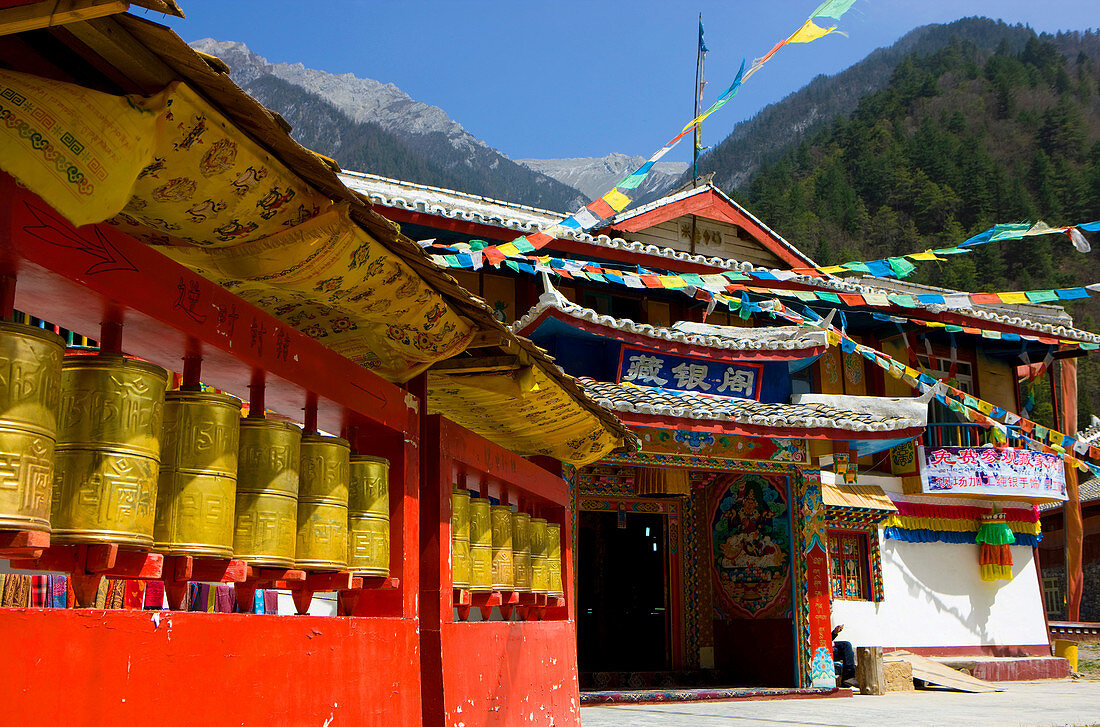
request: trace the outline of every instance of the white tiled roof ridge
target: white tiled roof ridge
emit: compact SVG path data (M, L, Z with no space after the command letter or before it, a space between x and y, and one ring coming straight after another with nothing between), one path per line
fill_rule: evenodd
M373 203L441 216L450 219L459 219L513 229L524 234L539 232L561 220L564 215L550 211L439 188L399 181L358 172L341 172L348 176L357 176L414 189L436 192L546 216L542 224L534 219L525 222L496 215L485 215L473 210L450 210L430 199L415 199L411 201L399 196L388 196L376 190L357 189L353 181L347 186L367 196ZM718 268L746 274L757 270L787 277L788 281L842 293L869 293L885 294L897 292L834 277L820 278L797 274L788 277L789 271L755 267L751 263L721 258L709 257L624 239L567 230L559 237L608 248L617 249ZM950 311L960 315L1084 342L1100 343L1100 335L1061 325L1043 323L1019 316L997 313L984 307L957 308L936 304L924 304L914 300L917 308L935 313ZM762 288L769 281L758 281Z
M765 340L755 339L736 339L677 331L669 327L655 326L601 314L594 310L569 301L555 290L551 289L542 295L534 306L511 326L514 333L522 330L548 308L554 308L570 316L617 330L651 338L718 349L755 351L760 350L792 350L827 345L824 330L810 328L798 329L804 332L797 338Z
M864 412L849 411L826 405L773 404L733 399L724 402L722 397L707 397L688 392L671 392L645 387L632 388L582 377L577 380L595 402L611 410L698 420L728 421L759 426L838 429L850 431L885 432L922 427L922 422L904 417L877 418ZM659 397L670 401L647 402L636 400L644 396ZM610 394L599 390L611 388ZM618 398L612 398L612 394L620 394Z

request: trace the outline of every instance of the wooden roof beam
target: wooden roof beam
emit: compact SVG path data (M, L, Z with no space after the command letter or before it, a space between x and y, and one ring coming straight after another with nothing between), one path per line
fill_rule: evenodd
M467 374L512 371L522 368L523 364L518 356L485 356L487 357L453 358L437 363L430 368L431 373L446 374Z
M99 18L124 12L129 9L130 3L125 0L41 0L11 7L0 9L0 35L8 35Z

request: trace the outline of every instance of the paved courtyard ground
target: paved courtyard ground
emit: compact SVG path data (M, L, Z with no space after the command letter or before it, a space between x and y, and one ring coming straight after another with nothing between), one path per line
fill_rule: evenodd
M979 725L993 727L1061 727L1069 725L1100 725L1100 679L1066 679L1025 682L999 682L1006 691L988 694L970 694L942 691L921 691L840 699L793 699L747 702L706 702L642 705L605 705L581 708L582 727L735 727L746 725L773 727L800 725L816 727L870 727L881 725L892 727L942 727L962 725Z

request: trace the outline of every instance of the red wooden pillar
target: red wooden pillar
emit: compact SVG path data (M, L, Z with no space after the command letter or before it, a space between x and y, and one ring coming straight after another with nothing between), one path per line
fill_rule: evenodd
M1065 539L1066 605L1065 620L1070 621L1079 621L1083 587L1083 520L1080 503L1077 472L1076 468L1066 465L1065 472L1067 501L1063 504ZM1056 423L1064 434L1075 436L1077 431L1077 374L1075 361L1069 358L1054 362L1050 375L1054 383Z

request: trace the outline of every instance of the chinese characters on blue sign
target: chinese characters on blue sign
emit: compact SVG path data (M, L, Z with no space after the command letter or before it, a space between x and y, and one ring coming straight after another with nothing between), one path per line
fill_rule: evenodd
M762 383L762 366L758 364L732 364L697 358L675 356L623 345L619 368L619 382L626 382L642 385L729 397L758 400Z

